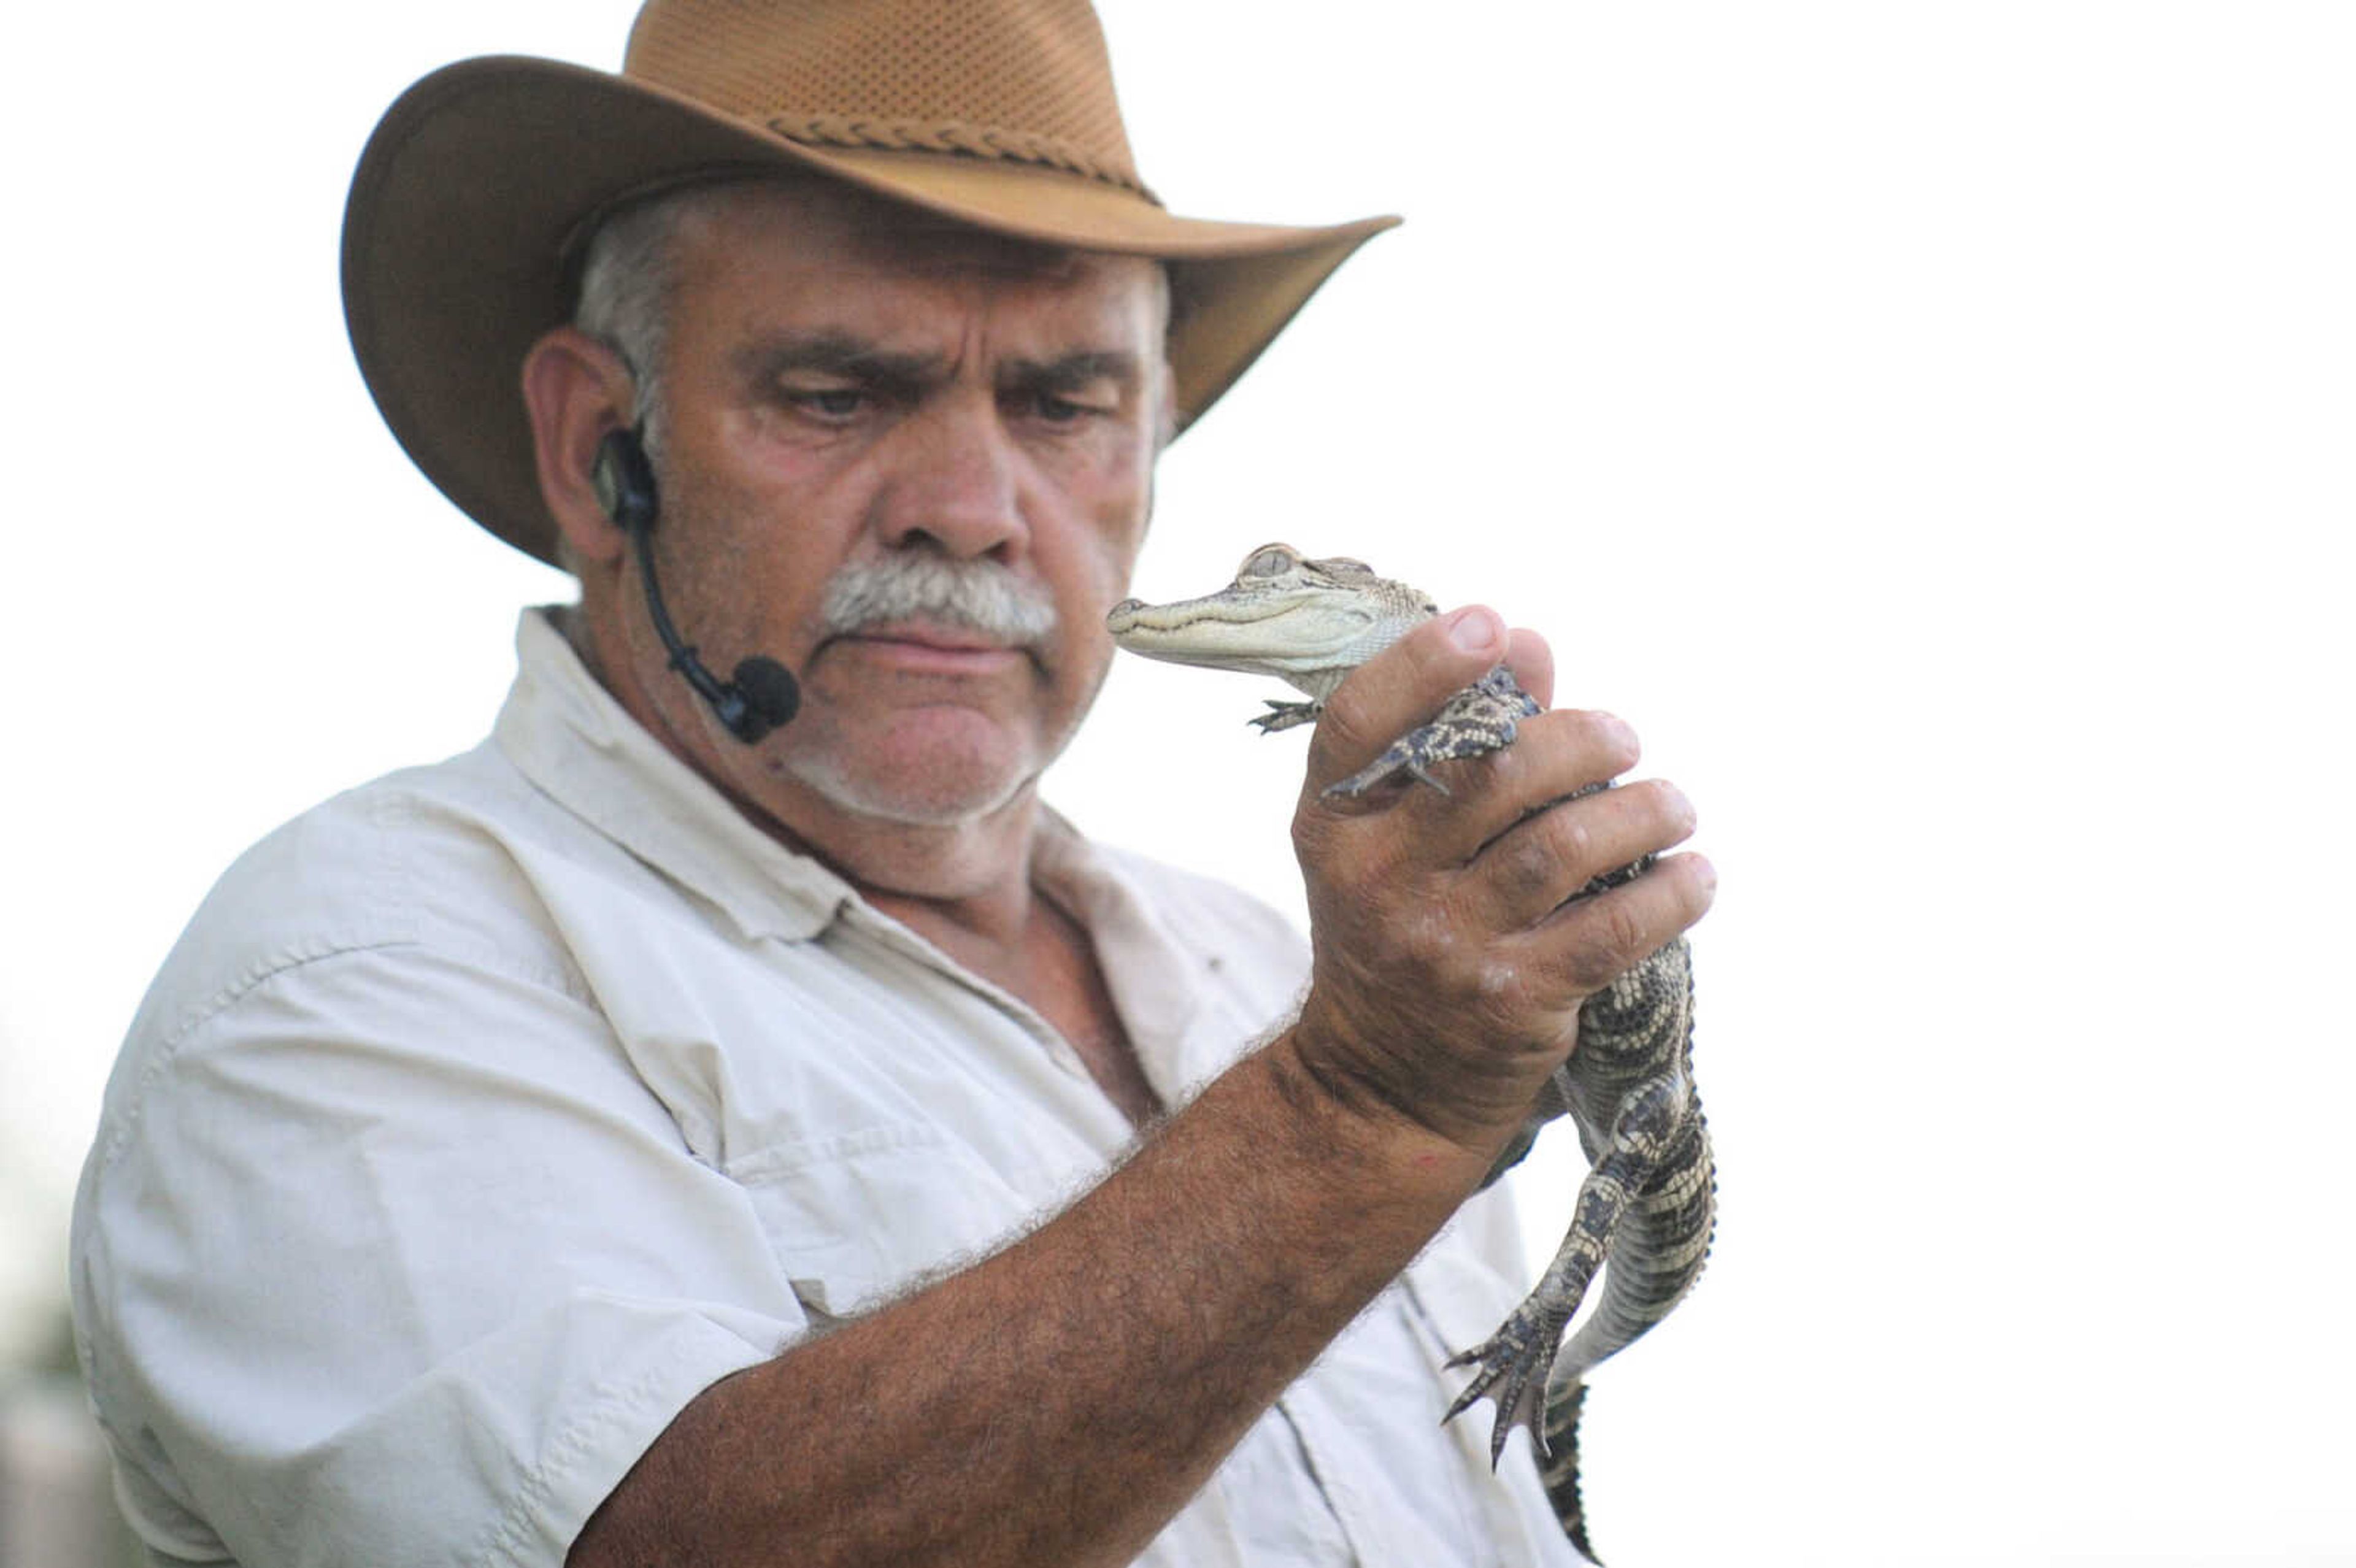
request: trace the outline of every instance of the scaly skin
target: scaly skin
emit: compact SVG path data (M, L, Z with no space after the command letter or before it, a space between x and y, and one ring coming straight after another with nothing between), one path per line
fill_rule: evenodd
M1496 1400L1493 1463L1515 1424L1530 1429L1548 1493L1569 1540L1591 1558L1579 1485L1577 1430L1588 1371L1664 1318L1699 1277L1714 1228L1714 1162L1691 1075L1692 990L1689 950L1680 937L1616 979L1582 1006L1577 1047L1490 1179L1522 1156L1538 1126L1558 1114L1569 1115L1590 1165L1561 1247L1537 1287L1488 1339L1451 1361L1479 1369L1447 1413L1451 1419L1483 1396ZM1158 660L1277 676L1308 695L1308 703L1273 702L1254 721L1267 733L1312 721L1345 675L1438 611L1430 598L1349 558L1312 559L1275 543L1251 552L1229 587L1201 598L1152 606L1132 598L1113 608L1107 624L1119 647ZM1402 773L1446 792L1430 765L1503 749L1538 706L1502 667L1451 699L1430 723L1401 737L1368 767L1324 793L1356 797ZM1601 1269L1604 1285L1593 1311L1566 1346L1561 1339ZM1595 879L1575 897L1588 897L1643 874L1649 859Z

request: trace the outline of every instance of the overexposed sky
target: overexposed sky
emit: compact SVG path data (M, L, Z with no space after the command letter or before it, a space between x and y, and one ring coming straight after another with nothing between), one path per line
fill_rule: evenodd
M1712 1270L1667 1327L1596 1376L1586 1467L1599 1547L1616 1563L2356 1563L2352 1110L2350 542L2356 502L2356 15L2344 4L2140 0L1414 6L1367 0L1105 0L1132 135L1147 176L1180 211L1304 221L1404 211L1163 466L1160 517L1136 586L1154 599L1205 591L1266 539L1359 556L1453 603L1483 599L1554 639L1563 700L1622 712L1698 805L1723 891L1699 934L1699 1080L1719 1145L1723 1214ZM620 0L185 6L151 2L18 18L1 117L9 171L11 608L0 621L8 722L0 809L0 1347L57 1288L64 1210L110 1056L147 976L214 876L251 839L334 789L474 743L506 688L514 609L566 585L467 524L402 459L350 367L335 286L343 187L375 116L415 76L463 55L522 51L612 66L633 7ZM1125 661L1048 793L1087 830L1233 878L1298 912L1285 829L1301 740L1250 732L1261 682ZM1578 1173L1563 1136L1523 1182L1541 1244Z

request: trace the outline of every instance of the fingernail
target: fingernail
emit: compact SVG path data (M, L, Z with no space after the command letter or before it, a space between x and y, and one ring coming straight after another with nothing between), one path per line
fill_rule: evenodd
M1448 635L1452 645L1461 651L1477 653L1492 649L1501 640L1502 629L1494 613L1478 606L1459 611L1449 619Z

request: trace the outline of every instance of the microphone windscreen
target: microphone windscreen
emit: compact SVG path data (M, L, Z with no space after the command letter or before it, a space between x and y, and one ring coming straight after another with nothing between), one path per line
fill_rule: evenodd
M783 725L796 716L799 701L798 683L782 664L766 656L755 656L740 661L734 673L734 686L743 694L750 709L773 728Z

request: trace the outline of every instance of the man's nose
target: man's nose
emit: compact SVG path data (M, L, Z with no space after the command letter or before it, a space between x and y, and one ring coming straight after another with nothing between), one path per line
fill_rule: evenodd
M889 465L876 498L876 528L884 543L895 548L926 542L957 558L1007 557L1020 552L1028 537L1020 500L1019 457L993 398L976 396L944 399L903 424L884 461Z

